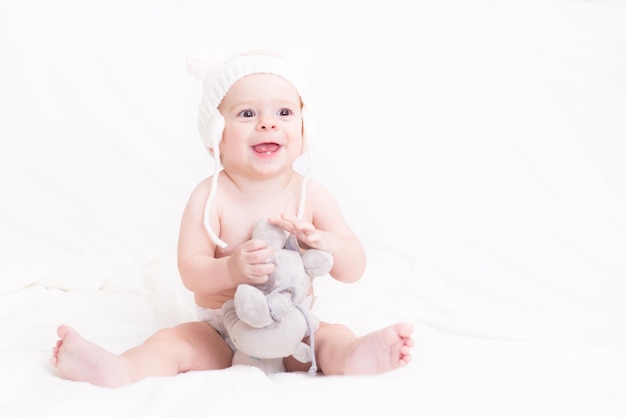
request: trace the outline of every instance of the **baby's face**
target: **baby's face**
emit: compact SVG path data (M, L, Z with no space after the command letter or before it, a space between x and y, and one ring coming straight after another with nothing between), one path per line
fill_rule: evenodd
M234 169L256 174L275 175L277 169L289 168L302 152L303 142L301 104L300 98L295 88L284 78L271 74L253 74L240 79L230 89L220 104L219 109L226 122L220 149L222 163L225 170Z

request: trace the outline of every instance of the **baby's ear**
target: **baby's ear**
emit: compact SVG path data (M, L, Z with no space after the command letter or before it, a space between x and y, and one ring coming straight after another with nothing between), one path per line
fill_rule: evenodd
M206 148L208 151L211 157L215 158L216 157L214 153L213 154L214 147L211 147L207 146ZM222 156L221 151L218 156L219 156L220 160Z

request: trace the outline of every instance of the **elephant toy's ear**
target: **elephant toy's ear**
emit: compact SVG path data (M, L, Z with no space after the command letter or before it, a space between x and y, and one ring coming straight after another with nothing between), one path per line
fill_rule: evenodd
M290 234L287 239L284 247L285 249L294 251L299 252L299 247L298 242L295 236L296 235Z
M315 249L307 249L302 255L303 262L306 273L312 278L321 276L330 272L333 264L333 258L331 254L327 252Z
M302 363L312 362L311 361L312 359L311 354L310 347L301 341L296 347L295 351L294 351L292 356L297 360Z

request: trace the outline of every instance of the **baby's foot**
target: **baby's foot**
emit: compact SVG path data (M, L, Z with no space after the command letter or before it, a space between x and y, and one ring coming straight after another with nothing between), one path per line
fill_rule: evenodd
M410 354L410 350L414 345L414 341L410 336L413 331L413 325L406 323L399 323L361 337L355 342L354 348L346 363L345 374L349 375L364 374L378 374L390 371L408 364L411 358Z
M67 326L59 326L57 333L60 339L54 348L51 362L61 375L70 380L88 382L99 386L114 387L123 385L129 382L127 369L124 364L124 359L117 355L113 354L85 339L73 329Z

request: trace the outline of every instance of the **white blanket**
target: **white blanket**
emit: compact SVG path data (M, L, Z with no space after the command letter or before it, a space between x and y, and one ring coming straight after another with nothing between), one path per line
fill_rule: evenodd
M223 1L142 2L16 2L0 6L0 197L0 416L319 415L528 416L626 416L626 65L626 7L619 1L390 1L379 3ZM415 324L413 362L406 368L374 377L311 377L306 374L267 375L248 367L149 379L115 390L61 379L48 363L58 324L67 323L112 352L123 352L163 327L194 319L193 303L176 270L175 252L180 215L193 186L214 169L195 128L200 83L186 71L185 60L215 43L227 49L272 48L297 57L306 68L315 92L316 133L311 176L332 190L369 254L367 272L359 283L348 285L318 278L316 313L322 320L344 322L361 335L400 320Z

